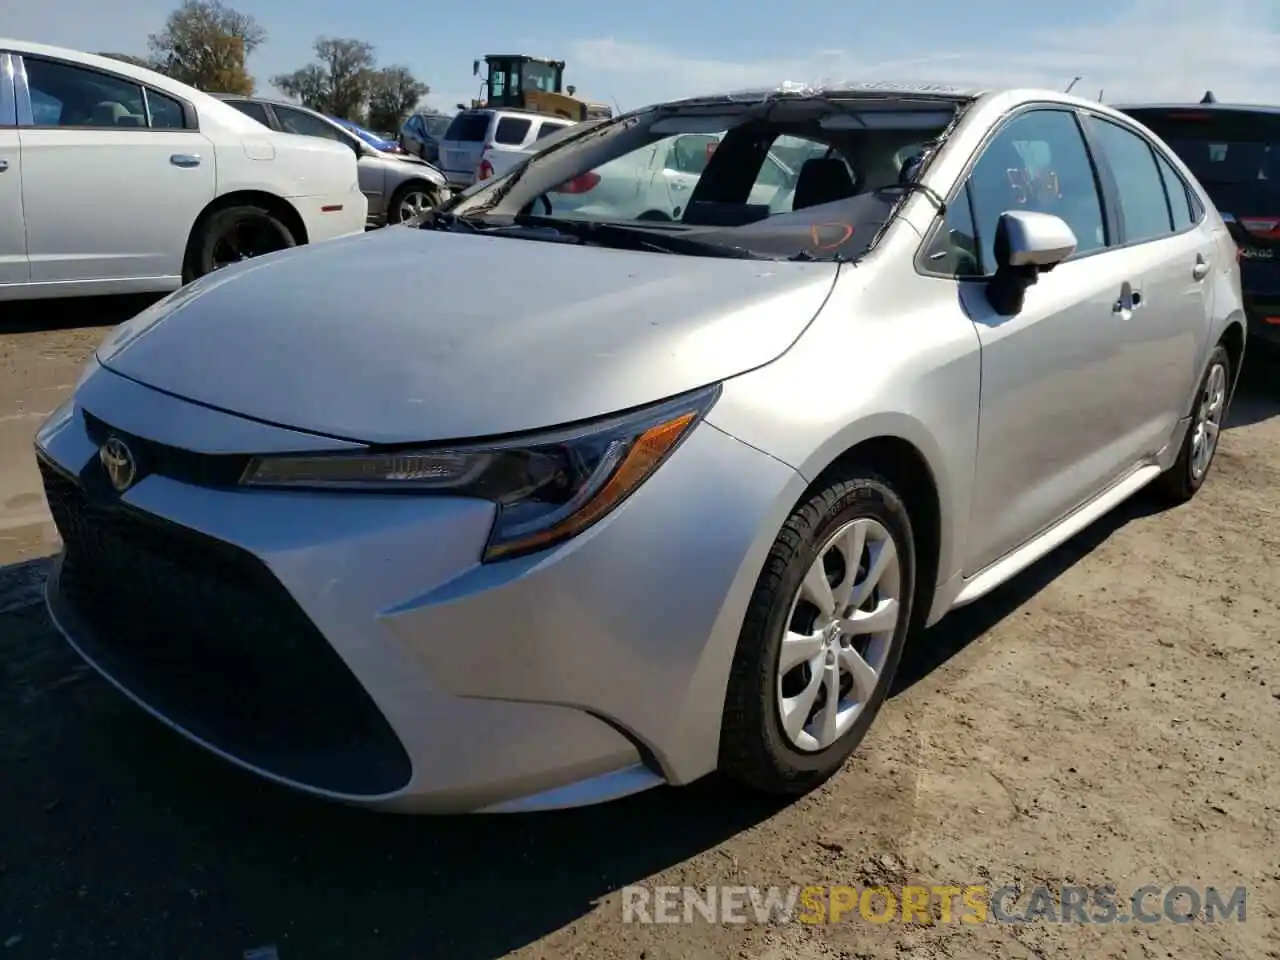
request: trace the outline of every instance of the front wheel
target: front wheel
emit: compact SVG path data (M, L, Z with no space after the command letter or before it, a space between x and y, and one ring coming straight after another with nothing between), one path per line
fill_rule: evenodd
M387 220L389 224L401 224L417 219L438 205L440 201L440 191L427 183L415 182L401 185L393 194L389 203Z
M188 282L229 265L296 246L297 240L287 225L267 209L252 205L237 205L217 210L208 215L197 228L183 278Z
M814 490L788 517L770 552L751 599L732 664L722 722L719 762L721 772L754 788L773 794L796 795L814 788L836 772L861 741L884 700L900 661L909 628L916 570L911 524L904 504L889 482L869 469L856 468L839 475Z

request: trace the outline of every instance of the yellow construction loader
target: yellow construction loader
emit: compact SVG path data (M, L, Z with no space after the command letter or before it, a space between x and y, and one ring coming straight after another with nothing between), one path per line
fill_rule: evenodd
M565 62L524 55L487 55L482 59L487 68L487 74L483 84L485 99L472 101L472 108L516 108L575 121L612 117L613 112L608 104L591 102L576 98L574 86L562 87ZM473 76L479 76L481 61L473 61Z

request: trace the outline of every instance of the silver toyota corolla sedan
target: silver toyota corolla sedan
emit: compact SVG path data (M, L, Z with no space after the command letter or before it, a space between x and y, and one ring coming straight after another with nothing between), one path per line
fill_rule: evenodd
M649 107L570 137L417 225L271 255L223 270L172 295L113 332L35 442L49 501L66 548L47 592L53 618L80 654L147 710L213 752L276 781L332 799L401 811L520 811L594 803L662 783L686 784L716 770L764 792L801 794L834 773L866 734L915 633L983 595L1144 487L1173 503L1191 499L1208 474L1246 343L1236 251L1214 206L1182 162L1145 128L1110 108L1058 93L864 85L740 93ZM663 152L688 132L718 137L676 220L630 222L579 199L637 152ZM770 150L800 159L786 209L758 200ZM373 286L403 309L367 311L361 291ZM453 282L420 296L425 268Z

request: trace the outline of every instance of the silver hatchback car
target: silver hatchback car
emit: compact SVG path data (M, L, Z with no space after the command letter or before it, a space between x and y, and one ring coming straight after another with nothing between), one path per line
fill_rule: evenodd
M443 172L414 155L392 153L378 148L327 116L299 105L261 98L219 93L221 99L269 128L286 133L324 138L345 144L356 154L359 185L368 202L368 225L372 227L402 223L417 217L450 197L454 191L447 185Z
M408 229L379 232L234 265L167 298L113 332L35 442L49 502L66 547L47 591L52 617L81 654L146 709L217 754L276 781L332 799L399 811L517 811L595 803L658 784L685 784L717 769L758 790L797 795L833 775L866 734L917 631L995 588L1142 488L1173 503L1190 499L1207 478L1246 343L1236 250L1219 215L1188 169L1143 126L1109 107L1053 92L865 85L740 93L656 105L578 133ZM609 167L692 131L719 136L676 222L556 210ZM751 200L765 159L783 138L802 161L787 210ZM452 278L423 301L417 264ZM370 285L405 309L364 310Z

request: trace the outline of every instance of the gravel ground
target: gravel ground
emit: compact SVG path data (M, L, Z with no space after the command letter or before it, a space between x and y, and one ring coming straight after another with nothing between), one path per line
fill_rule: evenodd
M106 331L102 326L49 328L49 309L0 321L0 567L0 584L0 690L0 957L231 958L272 946L279 958L560 957L808 960L812 958L1280 958L1280 396L1274 372L1257 371L1236 405L1210 482L1192 505L1155 514L1136 502L1116 512L996 594L959 612L922 638L872 733L843 773L816 793L785 808L743 797L713 780L592 809L532 817L435 819L377 816L320 804L256 781L207 757L141 714L80 664L54 635L39 606L19 609L18 564L34 585L57 541L48 529L28 449L35 426L69 389L81 361ZM1249 888L1245 923L1089 925L847 922L834 926L622 923L622 885L876 884L1113 884L1123 892L1147 883ZM54 314L114 319L133 308L61 307Z

